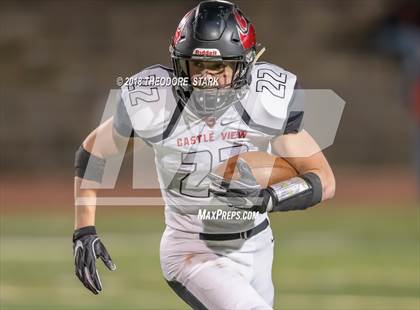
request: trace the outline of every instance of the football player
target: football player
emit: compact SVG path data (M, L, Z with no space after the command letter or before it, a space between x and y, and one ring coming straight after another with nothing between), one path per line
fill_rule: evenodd
M273 238L267 213L306 209L334 196L335 180L329 164L320 150L310 156L299 156L286 158L300 175L262 189L256 182L252 171L244 161L238 161L237 167L241 177L235 181L228 181L213 173L213 168L234 155L250 151L270 151L275 154L292 153L302 145L317 147L315 142L302 127L303 111L296 76L276 65L257 61L258 55L254 27L237 6L227 1L203 1L185 15L175 32L170 45L173 69L158 65L147 68L135 75L133 80L157 80L161 78L187 78L188 83L162 86L124 84L121 89L121 98L114 116L97 128L86 138L76 154L75 196L87 198L89 203L76 206L75 230L73 235L76 275L87 288L97 295L103 288L94 262L100 257L111 271L116 268L95 229L95 205L96 189L81 189L81 182L101 183L106 159L115 154L124 152L128 141L140 139L153 148L161 190L165 203L165 228L160 245L161 265L164 277L171 288L193 309L272 309L274 294L271 272L273 257ZM234 217L212 218L202 217L203 210L210 212L219 210L236 212ZM241 216L247 212L255 212L255 217Z

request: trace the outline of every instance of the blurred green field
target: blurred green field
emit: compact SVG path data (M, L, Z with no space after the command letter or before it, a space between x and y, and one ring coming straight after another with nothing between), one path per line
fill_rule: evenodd
M351 207L332 204L326 207L296 213L274 214L271 218L276 245L273 275L276 290L275 309L308 309L338 310L343 309L420 310L419 281L419 209L415 207ZM154 211L136 208L98 210L98 230L119 268L115 273L108 272L101 263L99 267L105 292L98 296L91 295L73 276L72 250L71 246L72 214L50 214L41 212L24 215L10 214L1 216L1 290L0 295L1 309L187 309L186 305L176 297L162 278L158 254L160 236L164 226L162 209Z

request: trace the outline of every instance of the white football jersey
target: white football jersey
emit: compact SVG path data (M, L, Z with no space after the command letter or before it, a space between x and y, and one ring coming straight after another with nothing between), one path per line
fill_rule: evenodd
M168 226L178 230L194 232L227 233L245 231L257 225L266 218L267 214L258 214L255 219L200 219L197 214L203 210L233 210L216 200L209 191L208 173L227 159L239 153L251 151L269 151L270 139L280 135L299 131L303 114L302 107L297 106L294 96L297 80L295 75L275 65L261 62L253 66L251 83L245 95L235 101L220 117L203 119L193 114L177 97L171 86L165 87L122 85L122 98L114 118L115 129L122 135L133 135L141 138L153 147L160 187L165 203L165 221ZM173 77L172 70L156 64L133 76L133 82L146 78L161 78Z

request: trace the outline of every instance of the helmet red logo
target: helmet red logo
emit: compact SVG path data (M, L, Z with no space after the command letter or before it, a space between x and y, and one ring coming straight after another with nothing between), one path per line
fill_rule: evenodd
M237 23L239 27L241 32L246 33L248 30L248 23L244 16L243 15L240 11L236 9L234 12L234 15Z
M173 46L175 46L179 41L181 37L182 32L188 18L194 10L194 9L190 11L183 17L183 18L180 22L174 35L172 41Z
M255 46L256 42L255 30L252 24L249 24L245 18L239 10L235 10L234 13L235 19L237 23L237 27L241 43L244 49L248 49L254 46Z
M250 25L248 33L245 34L239 33L241 43L245 50L246 49L250 48L256 45L256 38L254 29L253 25Z

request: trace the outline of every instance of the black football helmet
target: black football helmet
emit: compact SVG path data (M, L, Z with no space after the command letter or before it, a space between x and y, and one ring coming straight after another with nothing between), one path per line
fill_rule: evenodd
M208 116L225 110L231 105L242 88L250 83L250 71L256 55L256 36L253 26L236 5L227 1L204 1L188 12L180 22L169 47L175 75L180 78L188 78L189 84L175 87L177 94L192 112L199 116ZM193 86L191 82L190 61L206 61L228 63L234 72L230 84L219 87L201 89Z

